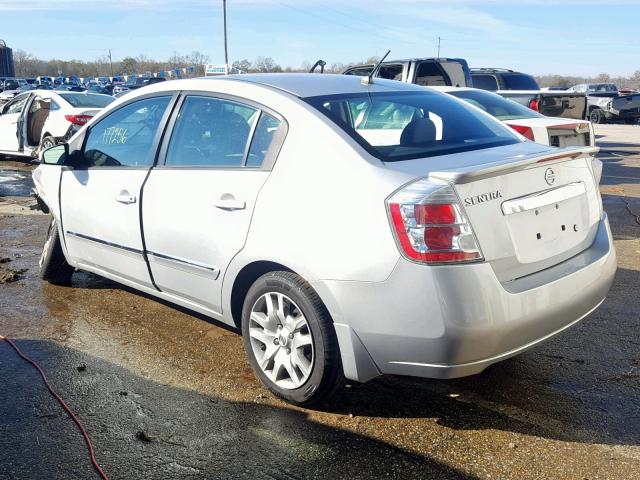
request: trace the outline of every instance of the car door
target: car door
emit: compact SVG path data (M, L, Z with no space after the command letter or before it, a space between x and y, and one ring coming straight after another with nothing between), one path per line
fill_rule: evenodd
M25 93L15 97L2 108L2 113L0 116L0 151L19 152L19 147L18 130L20 118L29 98L30 93Z
M214 312L221 313L221 280L230 261L242 248L246 239L253 209L260 189L266 180L286 133L286 122L276 114L244 100L193 94L185 96L174 117L171 136L167 135L162 151L164 162L152 170L144 188L142 214L148 260L155 284L162 291L177 296Z
M87 131L80 157L82 165L73 169L63 169L61 183L61 209L62 225L69 255L82 268L116 278L121 281L153 287L144 255L140 218L140 198L142 185L155 159L160 138L168 117L171 103L175 100L170 93L133 100L118 108L92 125Z

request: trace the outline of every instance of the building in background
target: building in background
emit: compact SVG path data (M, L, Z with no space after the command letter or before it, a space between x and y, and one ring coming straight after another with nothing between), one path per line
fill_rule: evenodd
M7 47L5 41L0 39L0 77L15 77L15 69L14 65L12 49Z

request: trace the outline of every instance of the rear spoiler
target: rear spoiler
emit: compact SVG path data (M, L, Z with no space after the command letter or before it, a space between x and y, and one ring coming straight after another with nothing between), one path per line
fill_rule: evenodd
M494 162L481 165L473 165L468 167L451 170L446 170L429 173L429 178L443 180L449 183L462 184L495 176L498 174L507 174L516 171L535 167L540 163L556 164L583 157L593 156L599 152L600 147L567 147L548 154L510 157Z

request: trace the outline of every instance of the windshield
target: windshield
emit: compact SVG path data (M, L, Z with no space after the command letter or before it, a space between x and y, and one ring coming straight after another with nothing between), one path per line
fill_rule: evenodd
M311 97L304 99L332 120L370 153L383 161L397 161L456 153L518 143L519 141L509 129L446 95L426 90L422 92L359 93Z
M61 97L75 108L103 108L105 107L116 99L107 95L80 93L75 94L69 93L60 93L59 96Z
M588 86L589 93L590 92L597 92L616 93L618 90L615 84L592 84Z
M463 90L459 91L451 91L446 93L461 99L483 110L493 116L502 121L532 118L541 118L543 115L513 101L504 98L497 94L481 90Z

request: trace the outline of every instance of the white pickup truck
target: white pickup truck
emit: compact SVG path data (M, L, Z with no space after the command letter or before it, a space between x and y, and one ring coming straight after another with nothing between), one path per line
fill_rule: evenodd
M640 94L621 94L615 84L607 83L600 83L598 84L580 84L572 87L566 91L586 95L587 100L588 116L591 122L596 123L605 123L609 121L621 120L629 124L636 124L640 118Z

